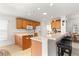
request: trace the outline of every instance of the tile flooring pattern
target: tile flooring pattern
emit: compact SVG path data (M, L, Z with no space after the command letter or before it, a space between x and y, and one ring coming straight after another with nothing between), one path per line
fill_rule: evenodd
M2 47L1 48L5 49L10 52L11 56L31 56L31 48L24 50L22 50L19 46L15 45L11 45ZM77 43L73 42L72 45L72 56L79 56L79 43ZM65 56L66 56L66 55L65 54Z
M73 42L72 45L72 56L79 56L79 43L77 43Z
M5 46L0 48L5 49L10 52L11 56L31 56L31 48L24 50L22 50L19 46L15 45L8 45L10 46Z

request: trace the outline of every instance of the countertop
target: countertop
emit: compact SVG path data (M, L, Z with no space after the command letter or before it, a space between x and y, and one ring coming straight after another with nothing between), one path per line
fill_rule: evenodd
M16 33L14 34L20 36L29 35L34 35L29 33L23 32L20 33Z
M44 40L44 39L57 41L64 37L66 33L53 33L47 36L41 36L33 37L30 39L40 41Z
M14 34L21 37L26 35L29 36L27 35L32 35L34 34L30 34L23 32L25 33L20 32L22 33L16 33ZM40 41L41 43L41 37L35 36L30 38L33 40Z
M51 34L47 36L48 40L57 40L57 41L62 38L67 34L65 33L54 33L52 34Z
M57 41L63 37L64 37L66 33L52 33L52 34L45 36L39 36L31 37L32 40L34 40L42 42L42 39L52 40ZM32 35L27 33L23 32L25 33L14 33L17 35L21 36L28 35Z
M41 39L41 37L40 37L36 36L38 37L33 37L30 39L42 42Z

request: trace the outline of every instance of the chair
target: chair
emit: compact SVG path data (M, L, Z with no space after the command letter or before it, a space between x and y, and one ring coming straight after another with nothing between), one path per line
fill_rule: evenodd
M72 50L72 40L71 42L70 37L67 36L65 37L59 41L57 43L58 52L58 56L63 56L65 53L69 55L70 56L71 56Z

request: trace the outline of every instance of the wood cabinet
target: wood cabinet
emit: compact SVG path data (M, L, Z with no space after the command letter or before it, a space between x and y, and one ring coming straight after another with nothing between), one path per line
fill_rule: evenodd
M23 43L22 41L23 47L22 45L23 50L29 48L31 48L31 38L30 40L31 36L27 35L29 36L23 36Z
M31 40L30 37L32 36L27 35L29 36L21 36L15 35L15 44L22 48L24 50L30 48L31 48Z
M31 25L31 22L26 20L23 20L23 29L24 29L29 25Z
M22 46L22 42L21 44L22 40L21 37L16 35L15 36L15 44L19 46Z
M16 18L16 28L19 29L24 29L29 25L33 26L33 30L34 28L35 30L36 26L40 26L40 22L35 21L26 19L20 18Z
M61 21L59 20L53 20L51 24L52 26L52 28L59 29L61 28Z
M22 48L24 50L30 48L31 48L31 52L32 56L42 56L42 42L40 42L42 41L32 40L30 35L27 36L23 36L15 35L15 44Z
M78 42L79 36L79 34L77 33L72 33L72 41L74 42Z
M34 21L31 22L34 29L36 29L36 26L40 26L40 22L32 22Z
M32 56L42 56L42 43L40 41L32 40L32 47L31 45L32 49Z
M16 28L18 29L22 29L23 27L23 20L19 18L16 18Z

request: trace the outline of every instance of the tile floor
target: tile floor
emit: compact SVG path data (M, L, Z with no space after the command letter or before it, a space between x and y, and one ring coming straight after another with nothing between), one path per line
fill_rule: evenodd
M72 42L72 56L79 56L79 43Z
M24 50L22 50L19 46L15 45L11 45L2 47L1 48L6 50L9 51L12 56L31 56L31 48Z
M31 56L31 48L24 50L22 50L19 46L15 45L11 45L2 47L1 48L5 49L10 52L11 56ZM79 43L77 43L73 42L72 45L72 56L79 56Z

